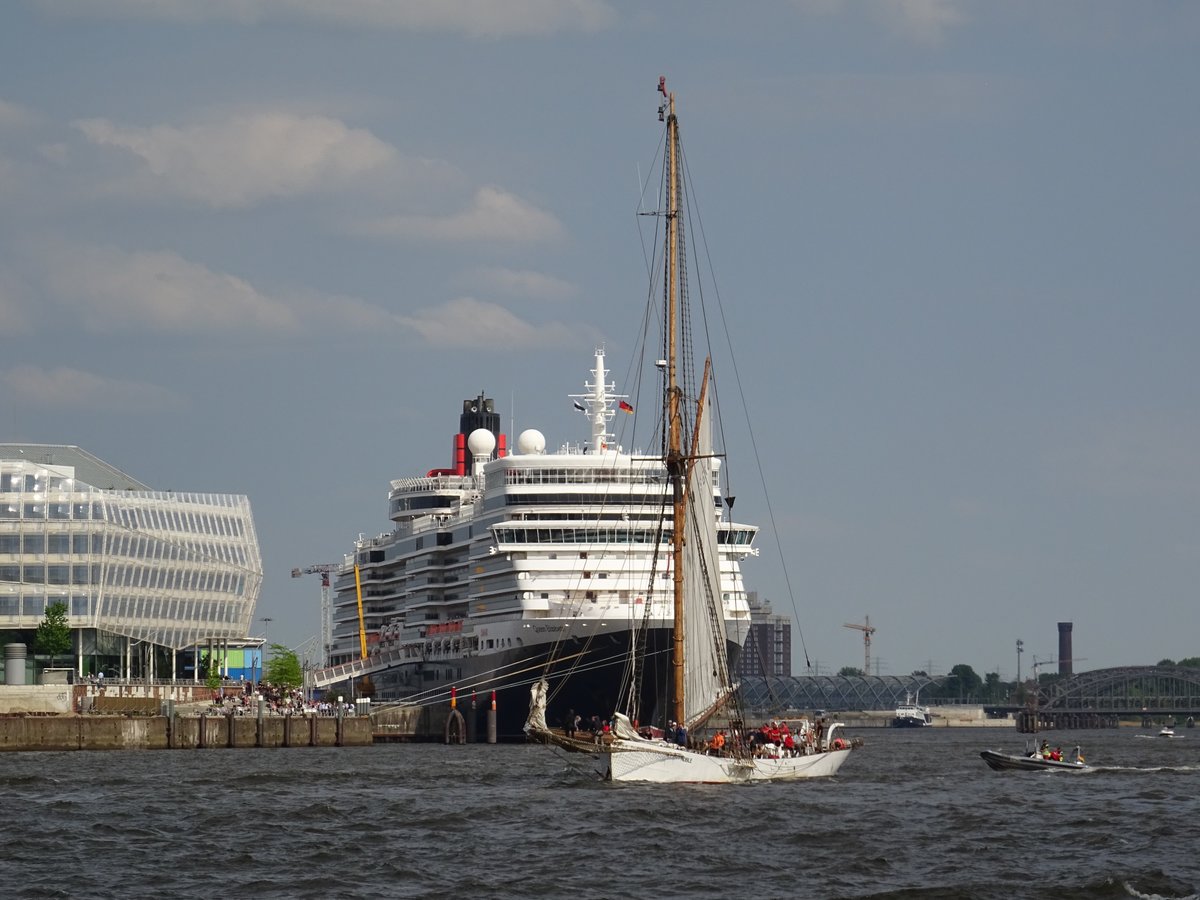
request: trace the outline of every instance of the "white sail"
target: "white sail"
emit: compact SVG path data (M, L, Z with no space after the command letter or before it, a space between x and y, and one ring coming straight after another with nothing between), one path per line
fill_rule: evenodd
M711 419L711 404L706 401L706 407L700 421L697 444L692 453L691 477L686 487L686 530L684 554L685 704L684 722L690 729L700 716L711 710L730 690L720 583L720 560L718 551L714 491L717 463L713 455Z

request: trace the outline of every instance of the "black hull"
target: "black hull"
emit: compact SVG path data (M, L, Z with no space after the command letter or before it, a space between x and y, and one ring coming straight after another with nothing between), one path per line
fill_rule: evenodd
M457 688L456 710L464 717L469 739L486 740L492 691L496 692L496 739L507 742L524 740L532 683L545 676L549 684L546 720L551 727L562 727L570 711L584 720L609 718L617 709L628 666L630 631L599 636L588 643L576 639L556 648L549 644L481 657L405 663L354 681L353 689L345 683L327 689L327 695L370 696L376 705L408 701L421 707L411 727L393 736L415 740L443 740L450 711L449 688ZM640 695L639 724L665 725L670 681L670 629L654 629L647 634L646 663ZM734 643L726 643L732 660L741 649ZM550 655L557 661L546 668Z
M1059 761L1046 759L1041 757L1019 756L1004 754L994 751L987 750L981 751L980 756L991 769L999 771L1009 770L1024 771L1079 771L1086 768L1085 764L1063 760Z

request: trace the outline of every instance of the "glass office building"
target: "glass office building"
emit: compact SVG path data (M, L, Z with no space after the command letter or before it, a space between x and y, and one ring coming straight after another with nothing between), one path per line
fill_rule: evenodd
M243 495L155 491L78 447L61 445L0 444L0 631L10 638L15 635L31 637L51 603L65 603L72 634L77 675L99 674L166 679L183 676L181 650L245 645L261 588L262 564L248 497Z

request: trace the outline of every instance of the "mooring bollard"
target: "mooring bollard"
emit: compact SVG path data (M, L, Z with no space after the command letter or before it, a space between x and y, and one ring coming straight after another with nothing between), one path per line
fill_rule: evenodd
M487 743L492 744L497 743L497 714L496 691L491 691L491 705L488 711L487 726Z

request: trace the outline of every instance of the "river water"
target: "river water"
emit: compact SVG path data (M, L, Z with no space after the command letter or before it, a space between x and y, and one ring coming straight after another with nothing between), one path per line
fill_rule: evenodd
M1066 749L1079 742L1095 770L1081 773L991 772L977 754L983 748L1019 753L1026 739L1008 728L857 731L866 741L834 779L744 786L615 786L594 780L589 760L537 745L381 745L364 748L35 753L0 753L0 896L14 898L245 897L249 898L568 897L605 898L907 898L1195 898L1200 887L1200 729L1173 741L1130 729L1052 734Z

